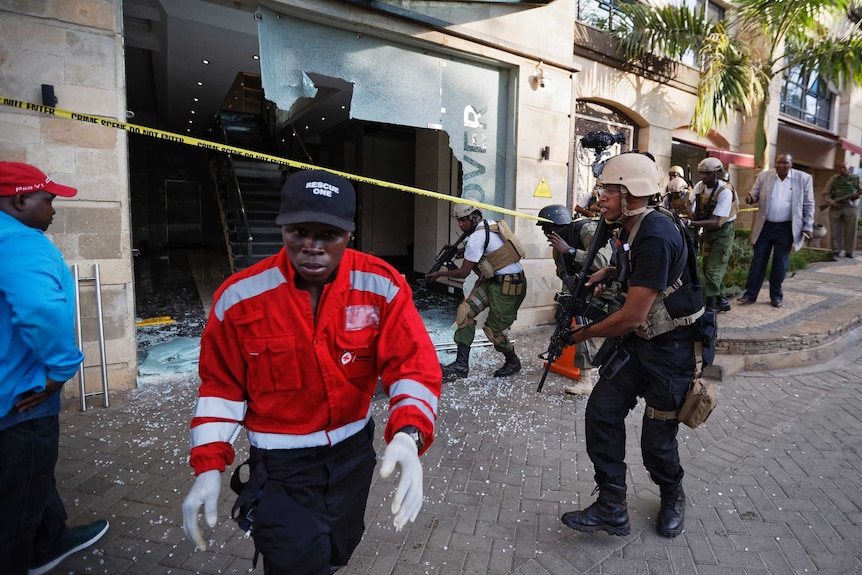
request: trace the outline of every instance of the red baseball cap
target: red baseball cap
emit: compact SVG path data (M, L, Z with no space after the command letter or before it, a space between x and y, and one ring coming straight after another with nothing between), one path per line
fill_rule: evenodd
M59 184L35 167L28 164L16 162L0 161L0 196L10 196L43 190L55 195L65 197L71 197L77 195L77 189Z

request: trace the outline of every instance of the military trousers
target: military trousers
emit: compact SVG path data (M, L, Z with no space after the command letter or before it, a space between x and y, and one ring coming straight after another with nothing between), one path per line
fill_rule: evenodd
M735 222L731 221L714 230L704 230L702 241L702 260L703 292L705 297L725 296L725 288L723 280L733 248L735 229Z
M839 208L830 208L830 231L832 248L833 252L840 252L843 246L846 255L853 255L857 239L858 206L847 205L843 205Z
M520 275L523 287L518 295L507 295L503 293L503 283L498 280L499 276L486 280L479 280L465 299L468 308L466 321L455 331L454 340L457 344L471 345L475 337L476 317L486 309L490 309L484 325L485 331L497 351L504 353L513 351L514 347L509 338L509 329L517 318L517 313L526 295L527 285L523 271Z

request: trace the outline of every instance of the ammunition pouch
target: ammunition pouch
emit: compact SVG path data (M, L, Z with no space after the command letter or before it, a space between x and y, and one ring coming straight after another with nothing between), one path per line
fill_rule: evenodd
M710 382L702 378L696 378L692 383L687 393L682 406L679 411L678 420L691 428L695 428L705 422L717 405L717 388Z
M707 420L717 404L717 388L710 382L702 378L696 378L691 384L679 411L663 411L646 405L645 414L647 418L662 421L669 421L676 420L692 428L696 428Z
M496 270L493 265L489 262L487 258L483 257L476 264L473 269L473 270L480 278L485 280L493 278Z
M520 272L516 274L505 274L497 276L502 285L501 289L502 295L513 296L518 296L523 292L524 288L523 276Z

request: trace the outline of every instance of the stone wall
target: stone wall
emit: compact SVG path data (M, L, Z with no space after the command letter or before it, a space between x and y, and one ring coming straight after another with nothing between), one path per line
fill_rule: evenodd
M76 187L80 191L76 197L54 201L57 213L48 233L70 265L78 265L81 278L93 277L93 265L99 263L109 388L115 390L134 388L136 379L136 361L134 301L130 247L127 151L125 132L11 107L0 106L0 159L34 164L58 182ZM122 0L48 0L12 1L0 1L0 96L41 105L41 84L52 84L59 109L125 120L126 110L122 30ZM87 391L99 391L102 387L94 281L81 282L81 313L85 358ZM70 381L63 390L67 397L78 394L77 381Z

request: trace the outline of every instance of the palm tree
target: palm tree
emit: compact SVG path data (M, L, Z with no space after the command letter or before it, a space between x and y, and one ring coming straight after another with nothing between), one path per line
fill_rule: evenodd
M705 6L696 11L684 6L668 6L658 7L637 3L618 5L627 17L629 26L610 31L620 42L620 48L629 60L653 70L661 59L678 60L688 53L696 54L701 71L697 92L697 103L689 125L702 136L707 135L714 126L726 124L730 113L737 110L747 117L757 114L757 129L755 139L755 161L758 167L765 165L767 111L772 80L792 70L803 78L819 77L841 91L852 85L862 85L862 35L859 28L861 11L855 0L736 0L727 12L725 22L706 19Z

